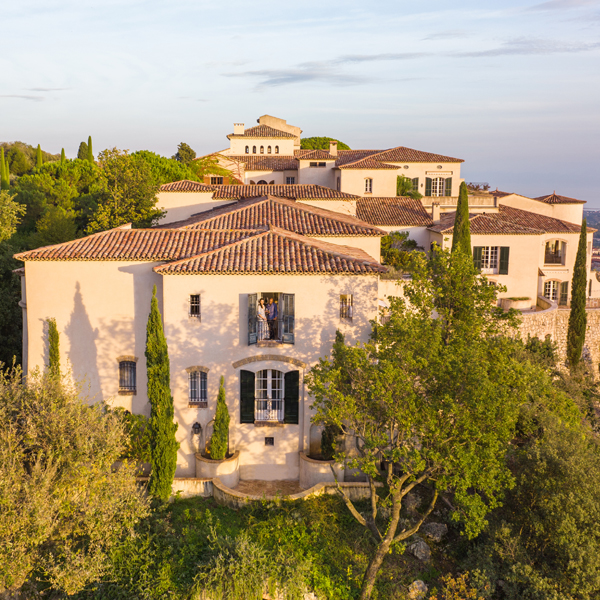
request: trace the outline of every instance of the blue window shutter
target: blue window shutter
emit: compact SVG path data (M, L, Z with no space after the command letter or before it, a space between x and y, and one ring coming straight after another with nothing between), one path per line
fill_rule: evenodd
M257 294L248 294L248 345L257 344L257 328Z

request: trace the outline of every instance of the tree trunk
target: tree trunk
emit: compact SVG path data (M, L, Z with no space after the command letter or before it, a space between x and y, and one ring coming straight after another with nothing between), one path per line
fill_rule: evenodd
M365 573L361 591L360 600L370 600L377 575L385 557L389 550L393 536L390 539L386 534L386 536L379 546Z

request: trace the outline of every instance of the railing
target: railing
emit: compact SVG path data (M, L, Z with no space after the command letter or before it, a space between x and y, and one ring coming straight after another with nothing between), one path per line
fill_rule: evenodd
M263 422L267 421L276 422L282 422L284 418L284 402L282 399L274 400L261 400L257 399L255 402L255 421L259 421Z
M557 253L547 252L546 251L545 256L544 264L551 265L558 264L562 265L563 263L563 258L561 253Z
M248 326L249 336L249 344L264 342L273 342L294 344L294 334L295 320L293 316L288 316L284 315L275 320L263 320L257 317L250 317Z

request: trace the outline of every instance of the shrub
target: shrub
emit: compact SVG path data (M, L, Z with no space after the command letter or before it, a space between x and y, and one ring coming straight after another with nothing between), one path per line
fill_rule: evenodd
M224 377L222 376L220 380L220 386L218 394L217 403L212 437L210 443L210 455L213 460L221 460L225 458L227 454L229 437L229 428L230 418L226 402L224 384Z

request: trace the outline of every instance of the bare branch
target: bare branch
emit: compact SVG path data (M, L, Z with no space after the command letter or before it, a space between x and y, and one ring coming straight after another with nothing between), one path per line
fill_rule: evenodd
M341 497L351 513L360 524L366 527L368 527L367 521L358 511L355 507L352 502L349 498L345 493L339 484L336 474L334 470L333 465L330 464L330 468L333 474L335 480L336 486L336 490Z
M434 494L432 500L428 509L426 512L416 525L407 530L404 530L394 538L395 543L406 539L418 531L421 526L434 509L438 496L438 490L434 488Z

